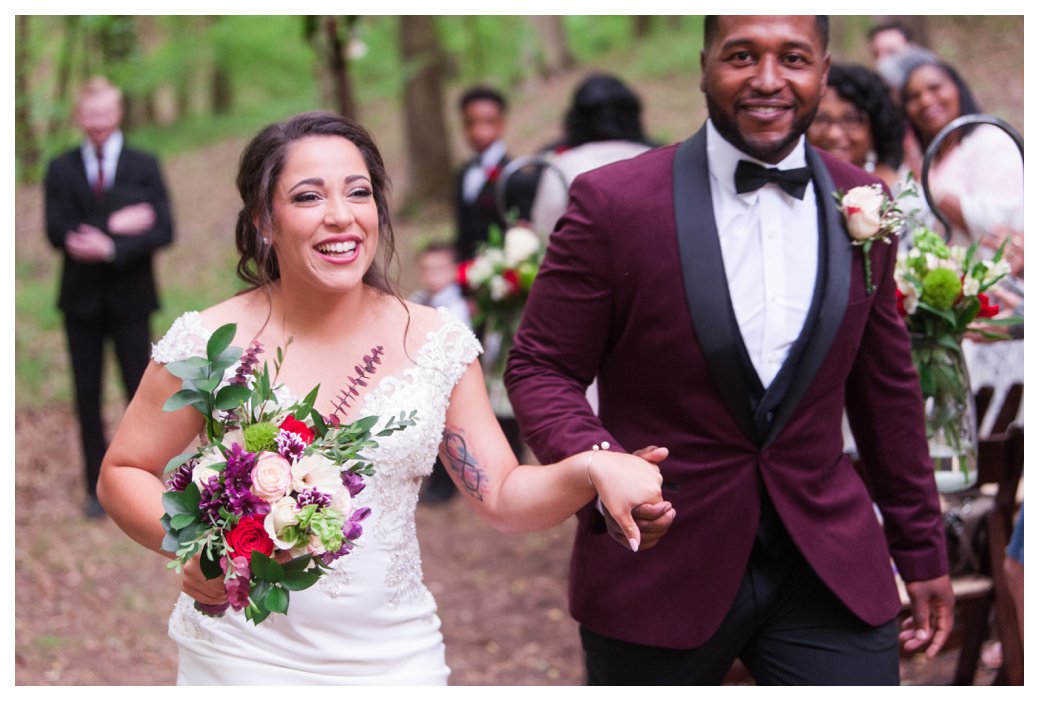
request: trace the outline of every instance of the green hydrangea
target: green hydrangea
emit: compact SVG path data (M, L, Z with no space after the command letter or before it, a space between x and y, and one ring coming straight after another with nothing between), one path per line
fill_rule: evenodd
M245 445L245 449L249 452L256 453L262 451L276 451L277 447L274 439L280 429L272 423L264 422L249 425L244 429Z
M961 283L959 275L955 271L945 268L937 268L927 273L923 280L922 285L921 302L940 310L946 310L951 309L961 294Z

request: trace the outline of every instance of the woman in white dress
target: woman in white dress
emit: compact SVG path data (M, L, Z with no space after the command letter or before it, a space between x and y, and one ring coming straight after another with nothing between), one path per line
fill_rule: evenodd
M376 146L362 126L330 113L305 113L263 129L243 152L237 182L244 203L236 229L240 274L253 288L204 311L183 314L153 350L153 359L105 457L98 494L110 516L138 543L161 553L162 472L168 460L196 442L203 419L192 408L166 413L162 405L181 385L163 364L203 353L210 332L229 322L237 323L236 345L244 347L258 339L269 355L292 339L278 378L296 397L320 383L316 408L327 412L357 359L381 344L384 359L368 392L350 407L345 420L417 410L419 424L385 438L371 456L377 472L355 500L373 509L356 550L335 562L335 570L308 590L293 592L288 615L274 615L256 627L237 612L213 619L196 612L192 600L215 606L227 600L221 579L205 580L196 561L184 568L182 593L170 620L169 633L179 646L178 684L445 684L448 674L434 600L423 584L414 515L420 481L430 472L437 450L467 500L493 527L507 531L535 530L557 525L595 497L623 528L633 550L640 546L640 530L631 512L642 504L661 504L659 461L667 454L663 448L636 456L575 445L573 457L549 466L518 465L490 409L477 357L481 348L469 330L445 311L409 304L392 292L385 275L393 255L393 235L388 216L386 172ZM643 548L653 545L658 533L641 539Z

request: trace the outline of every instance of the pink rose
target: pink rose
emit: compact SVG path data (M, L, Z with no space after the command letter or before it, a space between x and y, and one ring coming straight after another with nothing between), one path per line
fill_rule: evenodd
M259 457L251 473L252 483L252 492L257 496L269 502L273 502L287 495L292 485L292 472L290 463L278 453L262 452Z

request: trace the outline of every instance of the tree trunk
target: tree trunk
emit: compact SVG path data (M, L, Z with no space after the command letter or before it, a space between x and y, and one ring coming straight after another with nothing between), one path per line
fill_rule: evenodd
M323 18L327 44L327 61L334 91L337 111L342 115L353 119L356 118L356 105L349 73L349 59L340 29L345 24L348 39L350 29L357 17L342 18L335 16L327 16Z
M38 180L41 155L35 131L31 119L30 106L29 75L31 71L32 61L29 50L30 18L26 15L17 15L15 51L15 104L16 156L18 163L21 167L21 176L24 181Z
M77 16L66 16L63 23L64 29L64 38L61 44L61 51L58 61L57 76L55 86L55 98L44 136L48 140L62 129L62 121L70 114L74 104L74 100L69 91L76 47L79 40L81 18Z
M444 111L444 100L441 67L441 49L436 30L435 18L431 16L401 16L399 25L402 60L407 77L405 88L404 111L410 182L408 201L436 199L448 200L452 189L451 165Z
M644 38L650 34L652 17L647 15L634 15L632 18L632 33L635 38Z
M530 20L538 35L541 45L541 56L540 73L543 78L552 77L568 70L576 64L568 45L562 17L557 15L550 16L531 16Z

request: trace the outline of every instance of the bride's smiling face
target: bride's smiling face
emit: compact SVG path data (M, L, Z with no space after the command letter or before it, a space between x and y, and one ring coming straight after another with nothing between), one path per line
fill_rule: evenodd
M379 240L379 218L370 175L362 154L350 140L336 136L309 136L289 144L284 167L273 195L273 242L282 279L286 284L315 286L330 291L344 291L358 287L375 256Z

